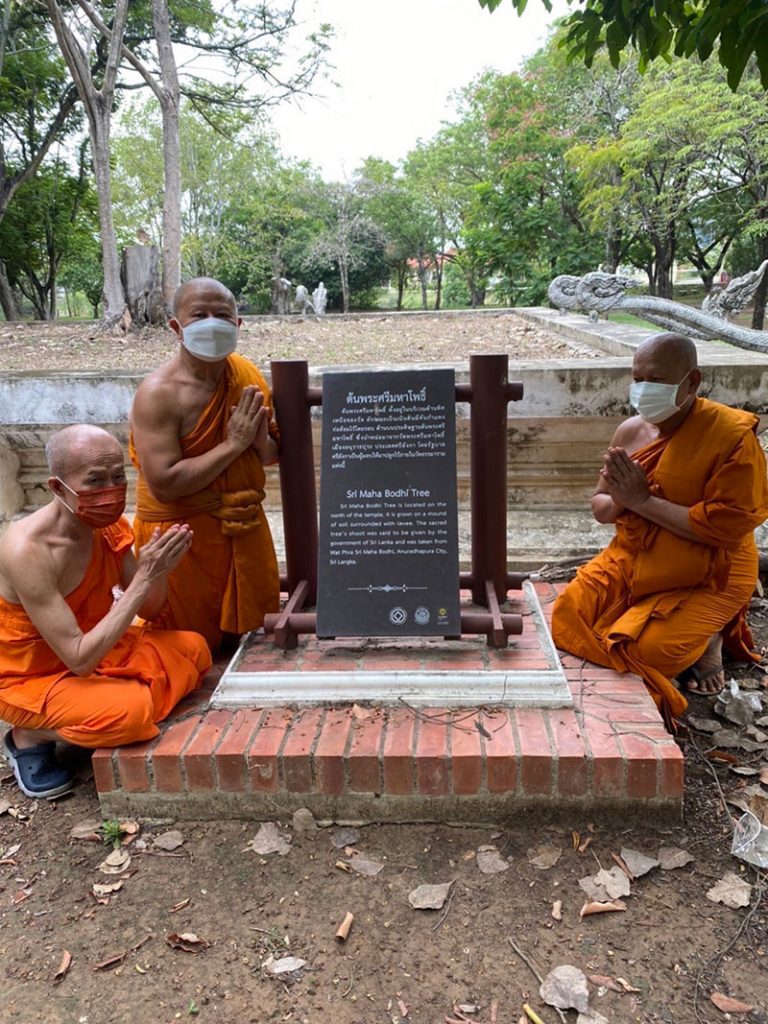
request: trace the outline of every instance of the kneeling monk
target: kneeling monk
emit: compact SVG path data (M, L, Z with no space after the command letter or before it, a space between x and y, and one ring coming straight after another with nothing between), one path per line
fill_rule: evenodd
M188 525L175 526L162 535L157 529L135 559L132 552L133 534L123 514L126 496L123 453L117 440L100 428L85 425L67 427L52 436L46 450L51 475L47 484L55 497L49 504L10 526L0 542L0 718L13 726L4 739L4 752L25 795L51 798L69 790L73 780L54 757L56 739L89 748L122 745L158 735L157 724L195 687L212 661L204 638L192 632L155 631L131 625L136 615L151 619L165 605L168 575L191 547L192 535Z
M219 281L200 277L183 284L176 293L171 326L181 342L175 355L148 376L138 388L131 413L131 455L139 473L134 528L138 545L144 542L158 524L164 529L183 519L195 530L190 556L170 576L166 626L199 631L215 650L225 633L238 635L261 626L265 613L279 610L279 574L271 533L263 508L265 477L264 466L278 459L278 432L272 416L270 393L265 380L253 364L235 352L240 322L234 297Z
M723 687L722 645L740 659L758 661L744 615L757 579L758 559L753 530L768 517L768 490L765 457L756 436L758 417L696 396L701 380L694 342L677 334L658 334L644 341L635 352L630 401L640 414L621 423L613 437L591 505L597 522L615 524L616 534L607 548L583 567L554 605L553 638L560 648L604 666L639 674L669 721L683 712L688 704L672 680L689 677L688 688L712 694Z

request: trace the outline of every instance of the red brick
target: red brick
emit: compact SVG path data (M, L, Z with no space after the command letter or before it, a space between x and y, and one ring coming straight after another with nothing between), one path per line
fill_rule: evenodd
M626 767L627 793L628 797L645 798L652 798L656 796L658 791L658 766L655 743L637 735L623 735L618 739L627 757Z
M373 711L369 717L352 719L352 738L348 755L350 790L354 792L380 793L382 789L381 760L381 748L385 722L382 711Z
M484 715L483 724L490 737L485 737L484 742L488 791L492 793L501 793L514 792L517 784L517 747L515 734L510 714L506 709L496 712Z
M481 721L482 712L469 713L460 711L453 714L450 734L452 781L452 792L458 795L475 794L479 792L482 784L483 764L481 738L475 724Z
M329 795L340 795L345 790L345 773L344 758L352 722L352 711L348 708L341 709L329 709L326 715L315 747L314 760L318 792Z
M425 663L425 668L431 671L473 671L477 672L486 670L486 660L482 654L477 652L468 652L464 654L458 652L447 656L430 656Z
M573 692L580 686L585 691L596 696L619 696L623 698L634 697L641 703L645 703L645 698L653 702L642 680L630 675L622 676L615 674L608 674L599 678L594 673L599 671L607 673L608 670L599 670L588 664L585 669L582 679L578 679L578 674L569 669L565 669L565 674Z
M548 795L552 792L553 772L553 757L544 712L539 708L517 708L514 713L521 750L521 786L524 795Z
M282 775L285 787L290 792L308 793L313 789L312 768L312 753L316 736L325 711L320 708L305 708L297 714L290 726L280 754L280 759L282 766Z
M303 657L301 664L301 671L320 672L349 672L354 671L358 668L357 659L337 658L332 658L325 655L315 655L314 654Z
M92 767L96 789L98 793L113 792L117 787L113 765L114 748L103 748L94 750L92 758Z
M183 756L188 790L211 790L216 788L216 781L214 773L214 753L224 733L232 722L234 712L226 710L215 710L208 713L202 720L199 728L184 750Z
M119 748L117 756L117 767L121 788L127 792L148 792L150 788L150 782L147 765L147 754L154 744L155 739L148 741L127 745Z
M274 708L266 711L247 754L247 764L249 780L252 789L262 792L276 792L279 786L278 755L293 718L293 712L283 708Z
M238 710L233 717L231 726L220 743L215 755L219 785L222 791L239 792L245 791L246 769L246 753L263 713L261 709Z
M386 657L376 657L375 652L370 655L363 655L360 671L384 672L405 671L418 671L430 669L434 666L427 659L411 655L402 657L393 657L388 652Z
M624 757L616 737L608 724L585 714L582 727L582 732L593 759L593 778L592 787L594 796L625 797L626 793L624 765Z
M556 785L558 794L564 796L577 796L586 794L588 790L588 764L586 752L575 712L569 709L553 710L548 713L549 724L554 740L556 752L557 780Z
M627 706L618 706L605 703L599 713L603 717L609 722L618 723L630 723L637 724L644 732L647 725L654 726L659 725L663 726L663 722L652 700L649 706L638 704Z
M202 718L202 713L170 725L158 741L153 752L153 772L155 789L160 792L173 793L182 792L185 787L180 755L185 745L196 729Z
M671 741L666 744L657 746L657 752L660 758L659 796L670 798L681 798L684 790L684 758L682 752L675 742Z
M449 714L442 709L427 709L419 716L415 755L417 789L420 794L432 796L446 795L449 791L449 750L448 727Z
M413 791L414 779L413 747L415 727L415 716L407 709L394 708L389 712L384 742L383 763L385 792L395 795L407 795Z

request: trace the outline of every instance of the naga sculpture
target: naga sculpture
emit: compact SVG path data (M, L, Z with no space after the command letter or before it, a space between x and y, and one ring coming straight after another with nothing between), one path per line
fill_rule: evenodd
M726 316L743 309L753 296L768 266L766 260L757 270L732 280L729 285L710 301L716 309L698 310L681 303L648 295L628 296L624 293L632 282L627 278L598 271L580 277L561 275L552 280L548 292L550 302L561 311L582 310L594 318L600 313L616 310L627 312L670 331L681 333L696 340L721 339L746 349L768 353L768 332L758 331L728 323Z

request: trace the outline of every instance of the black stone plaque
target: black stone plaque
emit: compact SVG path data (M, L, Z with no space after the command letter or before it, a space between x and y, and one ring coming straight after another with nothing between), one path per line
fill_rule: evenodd
M456 483L455 383L452 369L325 373L323 381L323 409L317 628L318 636L458 636L460 632L458 542Z

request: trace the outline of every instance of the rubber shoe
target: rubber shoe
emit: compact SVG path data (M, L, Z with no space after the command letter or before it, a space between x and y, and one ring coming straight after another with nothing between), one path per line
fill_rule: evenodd
M29 748L20 749L16 746L10 731L5 736L3 746L5 754L13 770L17 785L27 797L51 799L69 791L73 785L73 776L59 765L55 755L55 745L53 741L42 743Z

